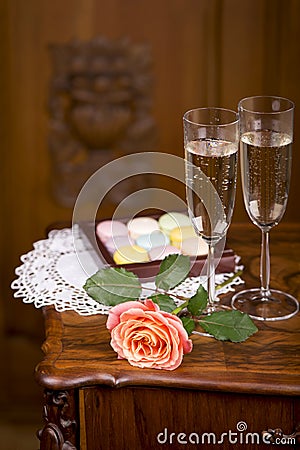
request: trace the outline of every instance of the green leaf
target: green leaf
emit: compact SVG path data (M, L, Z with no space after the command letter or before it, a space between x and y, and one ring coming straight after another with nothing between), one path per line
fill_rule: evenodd
M194 316L199 316L207 306L208 296L207 292L204 287L200 285L195 295L190 298L187 308L190 313Z
M204 330L219 340L229 340L233 342L241 342L245 341L248 337L258 331L257 328L248 315L236 310L228 311L215 312L208 316L198 321Z
M163 294L157 294L149 297L154 303L158 304L161 310L172 313L172 311L176 308L176 304L174 300L169 295Z
M191 335L195 328L195 324L194 320L189 317L184 316L180 318L183 324L183 326L189 335Z
M135 300L139 299L142 289L138 277L134 274L123 268L113 268L109 268L101 269L87 280L83 287L90 297L102 304L109 306L113 306L131 300Z
M164 259L161 263L160 268L155 280L155 283L158 288L165 290L171 289L181 283L186 278L189 273L190 269L190 259L188 256L173 254L171 254Z

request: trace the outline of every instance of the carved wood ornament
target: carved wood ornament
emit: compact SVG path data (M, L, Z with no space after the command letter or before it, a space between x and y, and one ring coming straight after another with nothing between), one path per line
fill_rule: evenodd
M154 150L156 139L156 126L151 114L152 101L151 97L152 87L151 62L150 48L145 44L134 44L124 38L112 41L100 36L88 42L73 41L66 44L55 44L50 46L53 66L53 74L50 85L49 106L50 123L49 138L49 148L51 153L53 168L53 187L55 196L59 203L68 207L72 207L82 186L92 173L112 160L131 152ZM111 201L117 203L121 199L112 197ZM132 190L129 183L124 192Z
M61 450L76 450L76 435L77 431L76 414L76 409L74 395L74 391L63 391L45 390L44 396L45 400L44 415L45 424L44 428L37 433L40 440L42 449Z

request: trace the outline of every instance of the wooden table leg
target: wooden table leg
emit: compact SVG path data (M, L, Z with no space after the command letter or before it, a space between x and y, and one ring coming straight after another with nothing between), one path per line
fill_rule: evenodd
M44 397L45 401L44 406L44 417L45 425L37 434L40 441L40 450L75 450L79 449L79 444L77 447L77 437L78 433L77 418L77 401L75 397L75 390L46 390L44 392Z

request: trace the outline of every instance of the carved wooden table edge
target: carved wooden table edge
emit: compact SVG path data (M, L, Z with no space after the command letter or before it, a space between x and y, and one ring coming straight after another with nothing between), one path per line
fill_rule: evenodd
M111 352L112 359L105 361L101 359L101 367L90 369L84 366L57 368L55 363L62 354L63 350L61 341L64 335L64 325L61 313L57 312L54 307L48 306L43 309L46 327L50 320L52 326L48 330L48 334L42 348L45 353L45 358L37 366L35 370L35 380L43 387L47 389L74 389L86 386L99 385L117 388L133 386L161 387L183 389L218 391L249 394L253 393L265 395L275 395L300 396L300 378L298 374L285 374L273 372L264 372L250 373L242 369L237 369L226 372L218 370L205 370L196 378L194 372L191 376L190 365L194 363L187 354L181 366L174 372L146 369L140 369L130 366L126 360L120 361L109 345L109 335L107 331L107 352ZM211 345L212 338L193 336L194 345ZM236 344L221 342L216 342L223 352L227 345L240 346L245 343ZM98 317L94 320L99 320L101 327L105 327L106 316ZM77 321L85 321L85 317L78 316ZM262 328L264 324L258 323L258 328ZM68 317L68 312L63 313ZM264 331L259 329L258 333Z

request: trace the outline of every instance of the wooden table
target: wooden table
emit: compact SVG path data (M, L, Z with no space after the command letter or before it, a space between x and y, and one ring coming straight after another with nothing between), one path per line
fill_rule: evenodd
M245 342L238 344L223 342L207 337L193 336L194 347L192 353L185 356L183 364L174 372L134 368L124 360L118 360L109 343L111 337L105 327L106 316L82 317L73 312L57 313L52 306L44 310L46 339L43 345L44 359L36 368L36 380L45 390L45 426L39 433L42 450L70 449L107 450L206 448L239 449L260 449L265 447L263 439L272 439L290 445L275 445L276 449L296 448L296 430L300 431L300 374L299 367L300 345L300 314L286 321L268 322L255 322L260 330ZM272 287L284 289L300 299L300 224L282 224L271 232ZM243 276L248 286L258 286L260 235L255 226L246 224L233 224L228 235L228 243L242 258L245 269ZM286 436L280 441L281 430ZM229 294L223 301L230 302Z

